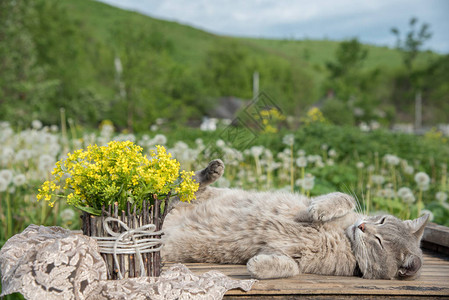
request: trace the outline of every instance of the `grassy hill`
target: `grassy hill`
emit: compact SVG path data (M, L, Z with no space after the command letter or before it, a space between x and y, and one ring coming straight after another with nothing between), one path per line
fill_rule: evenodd
M134 30L142 30L150 27L172 42L173 48L172 56L179 63L191 66L197 66L203 62L208 51L217 41L228 42L237 42L247 49L253 55L259 55L268 58L273 57L282 58L307 70L319 78L323 78L325 74L325 63L333 60L340 42L325 40L301 40L246 38L236 38L216 35L185 25L173 22L156 19L136 12L125 10L102 3L90 0L63 0L64 5L70 12L72 17L82 25L83 29L91 33L96 39L108 44L114 44L114 39L112 33L113 28L126 24ZM365 45L369 52L363 68L370 69L376 68L393 69L401 67L402 59L399 51L391 48ZM423 53L419 58L420 63L427 63L428 59L437 56L431 53Z
M30 63L17 62L39 75L27 79L31 90L39 90L39 94L29 101L31 93L24 96L23 92L11 93L4 103L13 107L0 113L0 118L23 120L37 118L47 123L58 122L59 108L64 107L72 118L81 124L94 125L104 119L110 119L121 127L147 128L159 117L181 122L202 117L215 103L215 99L222 96L234 96L246 99L252 98L252 74L257 70L260 74L260 88L274 97L286 112L296 115L323 97L329 74L326 64L335 60L335 53L342 43L325 40L279 40L240 38L215 35L192 27L158 19L91 0L38 0L22 5L27 7L19 14L8 14L17 25L16 31L24 34L34 43L24 55L22 46L6 41L6 53L29 59ZM366 74L376 69L380 70L390 87L394 76L402 68L402 59L398 50L368 45L362 45L369 53L360 66L360 74ZM418 63L424 65L439 56L431 53L419 53ZM113 62L118 58L122 61L123 73L118 75ZM23 105L17 108L17 97L24 98ZM11 82L0 82L0 86L8 87ZM377 90L390 90L379 86ZM13 64L9 70L17 69ZM387 99L385 95L375 96ZM23 80L18 72L17 78Z

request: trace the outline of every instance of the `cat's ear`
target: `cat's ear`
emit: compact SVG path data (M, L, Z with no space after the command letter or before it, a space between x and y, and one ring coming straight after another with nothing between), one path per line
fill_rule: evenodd
M422 263L421 259L418 256L410 254L406 258L401 266L398 271L398 277L404 279L415 276L420 269L421 269Z
M408 220L404 221L404 222L414 236L419 240L420 240L424 232L424 229L429 219L429 214L425 214L419 218L412 220Z

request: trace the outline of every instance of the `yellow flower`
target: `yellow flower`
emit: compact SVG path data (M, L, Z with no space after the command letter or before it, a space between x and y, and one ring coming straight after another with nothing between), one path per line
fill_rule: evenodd
M139 206L144 199L152 199L154 194L159 198L164 198L171 193L177 194L182 201L189 201L194 198L194 194L199 187L192 178L193 172L181 171L181 181L179 175L180 164L177 160L173 159L163 146L156 146L157 150L150 152L149 158L142 154L142 148L129 141L114 141L105 146L89 145L85 151L81 149L67 154L66 160L58 161L52 173L54 177L53 180L44 182L39 190L37 198L47 200L51 207L54 203L54 196L65 197L68 204L82 209L88 207L90 211L95 210L99 211L103 205L107 205L115 202L119 202L119 208L124 209L129 198ZM62 192L60 183L65 184Z

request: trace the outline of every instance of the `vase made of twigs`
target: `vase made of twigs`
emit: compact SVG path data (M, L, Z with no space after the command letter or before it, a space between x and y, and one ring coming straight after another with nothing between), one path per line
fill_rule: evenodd
M83 234L91 237L97 240L99 251L105 261L107 268L107 275L108 279L118 279L144 276L159 277L162 266L160 251L162 247L161 237L162 233L162 224L167 212L166 205L168 201L168 197L161 200L155 197L151 200L144 200L140 210L128 203L125 210L119 210L117 203L103 208L100 216L95 216L83 211L82 220L82 226Z

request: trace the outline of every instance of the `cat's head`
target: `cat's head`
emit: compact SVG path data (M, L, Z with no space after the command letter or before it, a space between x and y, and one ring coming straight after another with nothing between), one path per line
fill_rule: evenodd
M347 228L346 233L350 240L353 252L355 256L363 278L380 279L413 279L418 276L422 265L422 252L420 248L420 241L424 231L424 228L428 220L428 214L417 219L404 221L389 215L377 216L367 217Z

